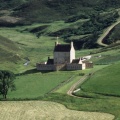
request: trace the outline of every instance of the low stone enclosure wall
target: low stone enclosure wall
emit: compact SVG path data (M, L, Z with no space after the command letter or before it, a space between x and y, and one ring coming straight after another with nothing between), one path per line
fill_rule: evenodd
M87 68L92 68L93 67L93 63L89 63L77 64L40 64L38 63L36 64L37 70L44 71L48 70L49 71L53 71L66 70L83 70Z
M85 68L88 69L89 68L93 68L93 63L91 62L86 62L85 64Z
M50 64L52 65L44 64L36 64L37 70L43 71L41 70L45 71L43 70L53 71L66 70L66 65L64 64L52 64L54 65Z
M85 64L67 64L66 69L69 70L84 70L85 68Z

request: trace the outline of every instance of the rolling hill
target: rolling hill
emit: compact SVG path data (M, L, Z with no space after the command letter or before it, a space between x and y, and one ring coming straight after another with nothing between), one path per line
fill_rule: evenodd
M116 43L114 42L120 43L120 32L119 34L120 27L120 23L114 27L109 34L110 35L107 35L106 39L103 41L107 44Z
M107 67L102 70L101 70L96 73L95 74L95 75L85 82L84 83L81 87L82 90L87 92L91 92L101 94L112 96L112 95L115 96L120 96L119 86L120 82L119 80L120 76L119 72L120 68L120 63L117 63L112 65L108 67Z
M0 0L1 4L0 3L0 8L3 12L3 10L7 10L10 11L9 17L10 16L12 16L22 18L22 21L21 21L16 24L30 24L34 22L52 22L58 20L65 20L72 16L77 15L81 14L79 13L91 14L97 11L104 11L108 10L112 8L118 8L120 5L120 1L118 0L115 1L111 0L74 0L12 0L8 1ZM5 14L2 12L0 15L0 16L4 16Z
M119 17L119 12L118 7L119 9L120 3L118 0L115 1L111 0L96 0L98 1L92 0L10 0L8 1L0 0L1 4L0 5L0 24L1 28L0 33L0 46L0 55L2 56L0 61L9 61L16 64L17 61L21 60L20 53L21 51L24 57L29 56L34 62L32 65L39 61L43 61L46 57L44 59L43 55L46 54L46 55L50 54L53 48L53 44L55 41L57 36L59 36L59 41L62 42L68 43L73 40L76 50L85 49L91 49L100 47L96 42L100 34L102 34L104 29L112 25ZM38 50L42 51L39 58L39 56L35 57L39 52ZM49 46L49 52L45 48ZM23 48L22 50L18 49L21 47ZM8 27L10 29L5 29ZM22 64L23 66L23 61Z
M119 81L120 75L119 76L120 62L120 43L118 43L119 37L119 29L120 23L115 27L109 35L106 43L112 44L106 47L102 47L96 43L98 38L103 34L105 30L111 26L120 19L119 15L120 15L119 9L120 5L120 0L53 0L0 0L0 67L1 70L10 70L16 74L15 85L16 83L16 91L10 91L8 95L8 100L26 100L30 99L43 100L47 100L62 103L67 107L73 109L85 111L92 111L110 113L115 115L115 119L120 119L119 111L120 109L120 99L119 101L120 93ZM46 61L48 56L53 57L52 54L54 48L54 44L58 38L55 37L59 37L59 43L69 43L73 40L76 51L76 57L91 55L95 67L92 69L87 69L83 71L76 71L44 72L40 72L36 71L36 63ZM74 98L70 96L66 95L66 92L60 93L50 93L51 89L61 84L69 85L68 79L72 74L71 85L83 76L80 76L86 74L92 75L90 74L94 71L98 71L96 70L101 69L83 83L80 91L76 95L80 95L84 98ZM3 111L2 118L8 119L9 115L5 116L6 112ZM30 63L27 65L25 64L28 59ZM9 101L7 105L9 110ZM24 112L24 110L20 109L20 111ZM15 102L15 108L17 105ZM64 79L66 81L64 84ZM47 108L45 106L45 111Z
M0 36L0 64L5 64L3 63L10 62L15 63L20 60L21 60L21 59L18 53L19 53L20 50L14 42L2 36Z

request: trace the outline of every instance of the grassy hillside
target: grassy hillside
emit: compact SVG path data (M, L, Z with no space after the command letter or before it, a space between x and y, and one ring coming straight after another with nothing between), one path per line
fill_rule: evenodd
M0 63L1 69L7 69L12 71L16 73L25 71L26 70L35 68L36 63L39 62L46 61L48 56L53 57L53 52L55 41L57 40L56 35L52 36L49 35L57 31L61 31L64 29L70 29L70 28L74 29L74 27L78 27L78 25L80 25L86 22L86 20L78 20L78 21L70 23L64 23L64 21L58 21L51 23L39 24L35 24L27 26L16 27L12 28L8 28L2 27L0 30L0 35L4 36L5 37L1 37L1 45L0 49L1 49L0 53L2 57L1 56ZM112 63L119 60L119 48L120 48L118 44L109 47L103 48L96 50L93 49L89 50L81 50L81 48L90 48L90 46L93 48L97 46L92 46L95 44L96 38L94 42L93 39L88 38L92 35L91 34L81 35L74 35L70 34L71 36L68 42L70 42L70 40L74 40L74 45L76 49L76 53L76 57L85 56L83 55L93 54L93 57L92 62L93 60L95 64L107 64ZM60 36L58 40L61 43L66 43L66 39L64 39L64 37ZM24 58L29 58L30 62L31 63L27 66L23 66L26 61L26 59ZM102 55L102 57L98 58L95 56L100 56L98 55ZM6 39L9 38L10 40ZM91 39L92 41L92 43L91 44Z
M19 54L16 53L19 53L19 49L17 45L12 41L4 37L0 36L0 53L1 59L0 57L0 62L7 61L18 62L16 61L20 60Z
M98 1L93 0L91 1L84 0L86 1L78 0L63 0L65 1L57 0L52 1L46 0L25 0L19 1L21 0L14 1L16 0L10 0L9 2L3 1L2 1L0 13L0 26L12 27L24 25L28 24L32 26L26 27L24 28L26 29L18 30L22 33L27 32L33 33L37 37L46 36L49 38L58 36L66 42L74 41L75 47L76 49L87 48L98 48L99 46L96 42L99 36L103 31L106 28L115 22L118 17L119 19L119 15L116 10L119 6L120 5L119 1L106 0L102 1L98 0ZM34 26L33 22L34 23L38 23L43 22L39 25ZM57 21L59 22L54 22Z
M110 12L103 13L105 12L100 13L96 13L89 15L83 14L83 13L76 16L71 17L69 18L65 21L60 21L49 23L45 23L45 24L34 27L31 24L31 27L25 29L21 32L25 32L26 31L34 34L38 37L40 37L43 35L50 37L56 37L58 36L64 40L64 42L67 42L74 41L74 44L76 49L85 48L96 48L100 46L96 44L96 42L99 36L103 31L106 28L116 21L116 20L119 16L117 11L110 11Z
M7 69L12 71L16 73L18 72L22 72L29 69L34 68L37 62L46 61L49 55L50 57L52 54L54 43L56 40L57 39L50 38L46 36L42 36L39 38L38 39L35 35L28 32L21 32L21 29L25 28L23 27L19 27L15 28L1 28L0 31L0 35L4 36L5 38L9 38L18 48L18 50L15 50L11 52L10 51L11 50L7 51L8 48L4 47L6 49L4 49L6 54L4 54L3 53L4 60L0 59L1 63L0 62L1 69ZM13 52L16 54L15 55L19 56L21 60L17 62L14 63L14 60L16 59L10 60L10 59L14 54L12 54ZM30 62L31 63L27 66L24 66L25 61L26 63L26 58L29 58ZM9 56L7 54L9 52L11 53L10 58L8 58ZM10 44L11 48L13 46L13 48L16 47ZM2 53L2 51L0 51L1 55Z
M50 22L58 20L64 20L71 16L78 15L82 13L89 14L93 13L96 11L100 11L107 10L113 8L118 8L120 5L120 4L119 0L114 1L112 0L83 0L51 0L53 1L45 0L13 0L7 1L1 0L0 3L1 1L0 9L3 10L13 11L8 15L23 18L22 21L22 23L29 24L35 22ZM5 14L0 14L3 15Z
M120 32L119 34L120 26L120 22L119 24L114 27L114 28L110 33L105 40L105 43L109 44L116 43L116 42L119 43L120 41Z
M119 76L120 63L115 63L120 61L120 44L118 43L113 44L107 47L101 48L96 42L100 34L102 34L105 29L113 24L119 17L119 13L120 1L118 0L52 0L0 0L0 36L0 69L4 69L12 71L18 75L15 80L16 87L16 91L9 91L8 95L8 99L13 100L13 98L22 99L41 99L58 102L63 104L67 107L72 109L88 111L96 111L114 114L116 118L120 119L120 99L119 101L120 91L119 83L120 74ZM75 46L76 52L76 57L91 55L95 66L93 69L89 69L82 71L71 71L40 73L42 72L35 73L32 70L36 67L36 63L39 62L46 61L48 56L53 57L54 44L57 39L57 35L59 43L70 43L70 41L73 41ZM104 63L104 69L97 72L92 76L81 86L81 91L75 94L78 95L83 96L83 98L74 98L70 96L66 95L66 91L70 88L73 83L78 81L81 77L80 75L84 73L88 74L92 72L102 68ZM119 40L119 24L112 32L109 37L109 41L115 41ZM48 94L46 95L46 93L50 92L52 89L61 84L66 85L61 89L54 93ZM71 76L75 76L67 85L65 81L69 79ZM24 64L29 58L30 62L26 67ZM19 73L24 73L26 74L22 75ZM45 96L44 98L40 96Z
M67 81L72 75L70 73L62 72L50 72L42 73L38 72L40 73L26 74L21 76L17 76L15 80L16 89L15 91L9 92L8 97L8 99L12 98L13 100L13 98L20 99L33 99L43 96L48 93L57 86L61 83Z
M0 43L1 48L5 49L10 52L11 51L18 51L19 50L16 44L12 41L2 36L0 36L0 41L1 45Z
M5 8L9 9L7 8L13 8L22 4L26 2L28 0L0 0L1 4L0 5L0 9L7 9Z
M85 81L81 87L82 90L86 92L98 93L108 95L120 96L120 89L119 85L120 83L119 79L120 77L119 73L120 67L120 63L115 63L117 64L110 65L110 66L103 69L95 73L94 76L90 77L86 82Z

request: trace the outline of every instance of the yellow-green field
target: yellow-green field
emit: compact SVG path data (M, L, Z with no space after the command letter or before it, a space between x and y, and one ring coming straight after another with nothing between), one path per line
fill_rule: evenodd
M40 101L20 101L18 102L1 102L0 105L0 120L113 120L114 118L114 116L110 114L104 113L91 112L87 112L71 110L67 109L66 107L60 104L52 102Z

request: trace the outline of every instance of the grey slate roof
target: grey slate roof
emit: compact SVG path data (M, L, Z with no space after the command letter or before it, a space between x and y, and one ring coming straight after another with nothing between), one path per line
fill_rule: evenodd
M71 46L67 44L57 44L54 49L54 52L70 52Z
M81 59L74 59L73 58L72 63L77 63L78 64L80 60Z
M54 59L48 59L47 64L54 64Z

